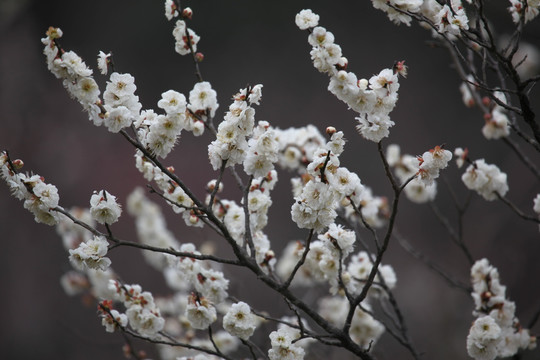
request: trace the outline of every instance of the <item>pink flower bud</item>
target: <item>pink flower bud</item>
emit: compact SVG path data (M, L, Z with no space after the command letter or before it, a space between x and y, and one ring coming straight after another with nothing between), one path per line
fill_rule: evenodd
M197 52L195 55L195 60L200 63L201 62L204 60L204 56L201 52Z
M191 19L192 19L193 12L191 8L187 7L182 11L182 15L184 18Z

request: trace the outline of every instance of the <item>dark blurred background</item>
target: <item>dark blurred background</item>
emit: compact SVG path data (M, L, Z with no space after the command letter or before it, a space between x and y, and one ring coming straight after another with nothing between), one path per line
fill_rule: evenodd
M395 26L368 1L228 1L184 2L195 11L190 27L201 37L198 49L206 55L201 67L203 76L218 92L220 107L216 120L221 118L235 92L249 84L264 83L263 100L255 117L282 128L315 124L323 131L328 124L344 131L348 141L341 163L357 173L376 195L392 195L374 145L355 133L354 113L327 91L328 78L312 67L306 33L295 28L294 17L299 10L309 7L321 15L320 24L333 32L354 73L367 78L399 60L406 60L410 77L401 81L400 99L392 117L396 124L385 144L398 143L404 153L419 154L443 142L451 150L458 146L468 147L472 157L495 163L509 175L509 198L527 213L532 214L532 199L540 190L538 182L502 142L485 140L479 131L484 123L479 110L464 108L458 89L460 83L444 49L428 47L429 33L417 26ZM26 171L34 171L59 188L62 207L87 206L93 190L105 189L118 196L122 204L134 187L146 185L134 166L133 149L122 137L92 125L77 103L70 99L60 83L46 68L40 39L51 24L64 30L63 47L77 52L94 70L98 51L113 52L117 70L133 74L143 108L155 108L162 92L172 89L188 94L196 80L191 60L174 53L173 24L165 19L163 1L66 1L0 0L0 148L9 150L12 157L24 159ZM94 306L85 306L81 298L65 296L58 280L70 267L67 255L54 229L34 222L31 215L3 184L0 188L0 232L2 240L0 255L0 353L4 359L121 359L121 335L104 333ZM425 359L466 359L465 340L473 317L471 296L453 288L393 242L384 262L393 265L399 279L395 292L410 329L410 335ZM499 270L509 298L517 303L517 315L526 326L540 308L540 292L536 284L540 271L540 238L537 224L522 221L499 202L487 202L474 194L464 225L465 239L476 259L487 257ZM415 247L462 282L468 282L469 264L429 208L403 200L396 227ZM197 194L204 195L203 185L215 175L207 161L207 144L213 139L208 133L199 139L184 133L175 151L166 160ZM305 238L305 231L296 230L290 218L290 175L281 171L267 232L278 254L288 241ZM128 283L138 283L157 294L166 294L160 274L146 266L137 250L123 249L111 255L114 267ZM212 233L188 228L165 206L169 227L176 232L179 241L199 244L216 239ZM231 293L264 310L272 295L232 281ZM373 351L381 359L408 359L408 354L386 333ZM468 195L460 180L461 172L452 164L443 174L462 201ZM456 214L446 186L440 181L437 203L455 224ZM511 30L506 4L490 11L500 35ZM116 235L126 239L135 239L132 219L125 212L121 221L113 226ZM524 40L540 46L538 19L525 28ZM247 284L254 284L252 276L226 268L230 278L243 276ZM240 194L228 178L228 197L240 200ZM522 359L539 359L540 351L525 354ZM102 90L107 79L94 71ZM530 94L538 112L538 90ZM334 355L311 354L308 358L338 357ZM540 164L538 154L530 154L535 164ZM274 305L275 315L286 306ZM150 348L149 356L157 358Z

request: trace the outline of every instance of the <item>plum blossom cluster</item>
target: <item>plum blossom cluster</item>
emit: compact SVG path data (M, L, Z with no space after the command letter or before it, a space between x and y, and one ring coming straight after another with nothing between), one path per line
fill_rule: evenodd
M526 23L532 20L537 16L540 11L540 0L509 0L510 4L508 10L512 17L513 22L517 24L523 18L525 23Z
M506 109L495 101L487 97L480 99L487 110L484 116L485 123L482 129L482 134L488 139L498 139L506 137L510 134L510 121L507 115ZM476 104L475 98L480 98L480 95L476 86L472 75L468 75L466 79L460 86L460 91L462 95L462 100L466 106L471 107ZM506 97L503 92L498 91L493 92L493 97L502 104L507 104Z
M216 138L208 147L208 151L210 162L215 170L220 169L223 163L228 167L236 165L244 162L248 153L248 140L253 134L255 123L255 109L251 106L258 105L261 97L262 85L258 84L251 88L242 89L233 97L234 101L230 106L223 120L218 126ZM270 149L265 149L270 152L273 145L270 145ZM269 167L266 163L264 167Z
M107 82L106 89L103 95L105 113L103 121L103 125L111 132L116 133L132 124L139 115L142 107L138 97L135 93L136 89L135 80L133 76L127 73L123 74L113 72Z
M44 46L43 52L46 58L46 62L49 70L59 79L61 79L63 84L70 96L77 100L88 114L90 119L97 125L101 125L106 114L99 96L101 92L98 85L92 75L92 71L74 51L65 51L59 47L58 42L63 35L62 29L51 27L46 31L46 37L41 39Z
M347 296L355 296L361 293L373 268L372 256L365 251L361 251L353 255L345 265L345 260L352 251L356 240L355 233L335 224L331 224L327 232L319 235L318 240L310 244L304 263L295 276L292 285L297 286L308 287L318 284L330 284L329 291L334 296L327 296L320 300L318 312L333 325L341 328L345 323L349 312L350 306ZM356 308L353 315L349 332L352 339L358 344L365 347L376 342L384 332L384 326L367 312L371 310L370 301L376 301L385 291L377 285L373 285L368 292L368 298L362 302L361 308ZM301 259L306 249L300 242L291 242L284 251L276 268L277 274L286 279L290 276L295 266ZM383 284L388 289L394 289L397 279L393 268L389 265L380 265L374 283ZM286 341L284 347L291 345Z
M474 264L471 270L471 279L473 287L472 297L475 303L475 309L472 314L478 318L474 321L467 338L467 351L470 356L478 360L492 360L499 356L504 358L513 356L521 349L532 349L536 347L536 337L530 335L528 330L523 328L515 314L516 304L506 298L506 287L500 283L498 270L490 264L487 259L481 259Z
M387 13L389 19L397 24L403 23L409 26L412 19L411 15L422 15L432 24L437 33L452 36L459 36L462 30L469 30L469 21L461 0L453 0L446 4L442 4L434 0L393 0L389 1L377 0L372 0L373 7Z
M119 327L124 328L128 325L128 320L127 315L123 314L112 308L112 300L105 300L100 303L98 309L101 314L102 320L102 324L105 328L106 331L111 333L116 331Z
M80 103L96 126L104 125L111 133L121 132L136 148L135 166L152 185L150 189L168 203L175 214L180 214L187 226L208 228L227 240L237 258L231 260L217 256L212 244L182 242L169 230L160 207L145 196L140 187L127 198L127 211L134 217L139 243L121 241L113 235L109 226L119 220L122 209L115 196L104 190L92 194L89 208L65 210L59 206L58 190L38 176L19 173L23 161L12 161L6 152L0 153L0 173L18 199L34 214L36 221L56 225L75 271L67 272L60 281L69 295L88 293L98 300L101 322L107 332L122 331L134 332L152 342L174 343L175 347L159 346L161 359L217 359L236 352L241 342L256 356L250 341L265 317L279 324L271 334L267 357L272 360L303 359L316 338L370 358L369 350L387 330L416 356L392 292L398 282L393 266L381 262L390 238L401 189L412 202L423 203L434 200L437 192L436 180L453 156L439 145L419 156L403 155L398 145L388 146L385 160L403 186L397 192L394 177L387 175L397 193L391 212L386 198L374 196L356 174L339 163L346 142L343 133L329 126L324 137L315 126L284 129L272 127L268 121L255 121L255 109L262 97L262 84L239 89L217 129L211 124L219 106L216 92L197 70L198 81L187 96L171 89L163 92L157 106L162 112L141 108L133 75L114 72L111 53L98 55L98 68L104 76L111 70L103 97L91 71L79 56L58 46L63 31L51 27L42 41L49 70L62 81L69 94ZM357 130L365 139L380 143L394 123L389 117L398 100L399 75L406 77L408 71L402 60L366 80L347 70L348 63L332 33L319 25L319 16L306 8L295 15L296 26L307 31L314 67L329 76L328 90L357 114ZM521 327L515 313L515 304L508 300L496 269L483 258L471 269L475 319L466 342L469 356L483 360L512 356L522 349L534 349L536 339ZM437 38L452 41L469 33L469 19L461 0L442 2L431 0L372 0L374 7L387 13L392 22L410 24L413 17L427 23ZM205 199L200 201L173 171L160 163L173 150L183 130L201 136L207 127L217 138L208 145L208 159L220 177L207 182ZM274 165L295 172L291 181L294 200L290 211L293 222L309 233L307 241L291 241L278 258L265 231L278 175ZM274 319L229 295L229 282L222 264L231 264L249 270L283 297L296 317ZM136 284L124 284L112 269L108 251L124 245L142 248L145 261L163 276L172 293L160 299ZM484 112L485 124L482 131L487 140L509 136L510 96L494 91L478 105L480 87L472 73L460 87L466 106L479 105ZM471 164L461 178L467 187L491 201L509 191L504 172L482 160L470 161L466 150L455 149L458 165ZM186 25L193 13L190 8L181 9L179 1L165 0L165 15L169 21L179 17L174 26L175 50L182 55L192 54L197 63L203 56L196 52L200 37ZM527 22L538 14L539 0L510 0L513 22ZM223 173L230 170L242 191L241 201L224 198ZM316 301L303 301L297 289L318 286L326 295ZM359 250L360 224L372 232L377 250L374 254L364 242ZM313 332L300 314L304 314L326 332L323 336ZM383 324L376 311L378 302L394 324ZM390 217L383 248L376 234ZM540 215L540 193L534 200L533 210ZM106 225L107 234L99 233L95 223ZM235 165L239 165L245 174L237 175ZM391 305L394 315L387 311L385 304ZM112 305L124 307L123 313Z
M91 196L90 203L90 213L93 219L99 223L104 224L111 224L117 222L121 214L121 209L120 205L116 202L116 197L104 190L99 191L101 192L96 192Z
M470 164L461 178L467 188L475 191L485 199L489 201L495 200L499 196L503 197L509 189L507 182L507 175L503 172L494 164L487 164L484 159L479 159L471 162L468 158L468 152L460 148L456 148L454 153L457 157L458 168L459 166L460 168L465 160L470 161Z
M273 252L270 247L270 242L267 236L263 231L268 222L268 212L272 202L270 194L277 182L277 172L273 169L264 177L259 178L252 181L247 197L247 204L249 219L249 231L246 231L246 213L244 209L244 198L241 205L232 200L216 198L213 207L214 212L219 219L221 219L232 237L240 247L245 247L248 253L252 254L251 244L255 253L255 257L258 264L265 272L271 270L275 262L275 257ZM248 234L250 239L246 241Z
M364 302L361 307L357 307L352 318L349 333L353 341L365 348L376 343L385 331L384 325L367 312L372 310L368 302ZM318 313L333 325L338 327L342 327L346 320L350 309L349 303L345 297L323 297L318 302Z
M186 55L197 51L197 45L200 39L200 38L193 30L188 28L186 22L183 20L177 20L175 27L173 31L173 35L175 39L175 50L178 54L182 55Z
M146 255L147 261L158 270L162 271L166 281L170 288L176 291L175 298L187 300L180 307L171 312L180 316L190 325L186 329L204 330L217 320L220 313L223 313L223 328L232 335L245 340L250 337L258 324L257 318L252 314L248 305L242 302L228 306L226 302L228 295L227 291L229 282L221 271L210 267L205 263L188 256L181 257L157 253L153 255ZM128 211L135 216L139 237L143 243L162 248L177 248L181 253L197 255L201 255L194 245L189 243L180 245L166 228L165 221L158 207L144 196L142 189L138 189L128 197ZM205 344L208 349L211 345Z
M125 313L127 317L129 325L132 329L141 335L146 337L153 338L159 337L159 332L163 329L165 322L164 318L161 316L159 308L155 304L153 296L150 292L143 291L140 285L131 285L123 284L116 280L109 281L109 290L115 294L113 300L122 303L126 309Z
M0 154L0 175L9 187L13 196L22 201L25 209L29 210L34 216L36 222L55 226L58 222L58 216L54 209L58 206L59 200L58 189L54 185L46 183L43 177L36 174L30 175L18 172L24 165L23 161L18 159L12 162L7 153L3 150Z
M292 360L300 360L304 359L305 352L303 348L294 342L296 338L287 327L283 327L275 331L273 331L270 335L271 344L272 348L268 352L268 356L270 360L285 360L283 359Z
M311 229L320 232L329 226L333 222L337 215L336 209L339 204L339 201L345 197L353 195L359 196L363 191L363 187L357 175L349 171L345 168L338 174L340 151L334 152L336 148L342 148L342 144L335 146L333 142L343 143L342 132L337 132L332 135L332 140L323 146L317 149L311 163L307 166L306 181L305 185L295 197L295 201L291 208L291 213L293 221L301 228Z
M424 203L433 200L437 193L437 188L435 180L439 175L440 170L445 168L452 157L452 153L438 146L426 152L421 156L414 156L406 154L401 154L399 146L394 144L388 146L386 153L386 160L389 166L393 168L396 175L402 184L408 183L404 190L408 199L416 203Z
M74 51L66 51L59 47L58 40L64 35L60 28L51 28L46 32L47 37L43 38L41 42L45 45L44 50L49 70L58 78L62 80L64 86L70 95L80 103L92 122L97 126L105 125L109 131L115 133L131 125L139 115L142 106L135 94L136 87L133 76L126 74L112 73L103 94L103 102L100 98L101 92L98 85L92 76L92 71ZM98 60L98 66L105 75L110 54L99 53Z
M111 260L105 256L108 251L108 242L104 237L96 236L92 239L87 241L81 242L77 248L69 250L69 260L74 267L79 270L85 270L86 268L104 271L110 266Z
M389 135L389 130L394 124L389 115L395 106L398 98L399 83L397 74L407 75L405 66L400 61L394 69L384 69L377 75L372 76L369 80L365 79L358 79L354 72L347 72L348 60L342 54L341 47L334 42L334 35L323 27L317 26L319 17L310 10L303 10L296 16L296 23L299 28L309 30L308 42L313 47L310 53L315 68L329 75L330 79L328 90L339 99L347 104L351 109L360 115L355 118L358 122L357 129L362 136L368 140L378 142Z
M162 93L162 97L158 102L158 107L164 110L166 114L157 114L151 109L142 111L140 115L134 123L140 141L151 153L164 159L172 150L178 139L182 130L190 131L196 136L201 136L204 132L204 123L201 116L207 116L207 112L212 118L218 106L216 93L208 82L198 82L190 92L188 104L185 96L177 91L171 90Z
M337 215L336 209L343 207L349 217L363 218L369 224L373 226L381 226L385 221L381 218L384 211L385 203L384 199L372 196L370 189L362 184L357 174L340 165L339 156L343 151L345 142L342 132L336 132L334 128L330 128L331 140L314 151L312 160L305 169L301 179L293 179L293 193L295 197L295 201L291 208L292 218L300 228L312 229L318 232L322 231L332 223Z

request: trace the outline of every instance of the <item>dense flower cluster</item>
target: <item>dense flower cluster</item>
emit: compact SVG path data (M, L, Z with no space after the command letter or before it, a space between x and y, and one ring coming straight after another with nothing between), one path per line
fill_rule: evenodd
M510 357L514 355L521 349L533 349L536 345L536 338L530 335L527 329L522 328L515 314L516 304L506 298L506 287L500 283L498 270L490 264L486 258L476 262L471 269L471 279L473 287L472 296L475 302L475 309L473 313L477 318L471 328L467 340L467 349L470 356L477 360L492 360L498 357Z
M135 166L151 185L151 192L158 194L189 227L206 227L230 245L234 258L221 257L213 244L180 240L168 229L162 210L139 187L128 196L126 209L134 217L139 243L119 240L109 226L119 220L122 209L115 196L104 190L92 194L89 207L66 210L59 205L58 189L38 175L21 174L22 160L11 160L7 152L0 152L0 173L14 194L34 216L36 221L56 226L73 268L61 278L61 285L69 295L89 294L98 301L101 322L107 332L124 331L163 345L157 348L163 360L214 360L235 354L242 343L256 356L252 338L263 320L277 322L269 336L270 346L266 356L271 360L302 360L314 342L333 344L370 359L370 351L386 330L416 356L392 291L397 285L397 274L382 258L393 236L398 200L403 193L416 204L435 200L437 192L436 180L452 158L452 153L438 145L419 156L402 154L399 145L389 145L384 155L382 142L394 124L389 117L398 100L399 76L407 77L407 68L401 60L367 79L347 70L348 62L331 32L319 25L320 16L306 8L296 15L295 24L307 33L314 67L329 76L328 90L358 115L356 127L362 137L376 143L395 196L391 208L386 198L374 196L357 174L340 164L346 141L343 133L329 125L325 136L314 126L280 129L265 121L255 121L255 105L260 105L263 84L240 88L216 130L212 122L219 107L217 93L196 68L198 81L187 96L172 89L163 92L157 106L161 112L141 107L133 75L115 72L111 53L98 52L97 66L102 76L110 73L103 96L91 70L75 52L60 48L61 29L50 27L42 41L48 68L82 106L94 124L123 135L135 148ZM469 356L481 360L513 356L520 350L535 348L537 339L521 326L515 314L516 304L506 298L506 287L500 284L498 270L482 258L471 269L475 319L465 342ZM414 18L432 30L434 38L455 45L460 38L474 51L487 46L480 41L484 30L475 28L485 20L469 21L467 14L474 2L423 0L372 0L373 6L385 12L394 23L410 25ZM460 73L463 82L460 88L465 106L478 106L484 114L483 137L509 141L510 130L515 130L512 103L513 92L506 89L488 90L489 96L481 97L479 92L487 90L471 66ZM207 183L204 196L199 198L171 168L161 164L178 142L183 129L199 137L207 129L216 138L208 146L208 160L218 175ZM265 230L278 175L275 165L292 172L291 184L294 201L289 212L294 223L308 235L306 241L290 241L278 257ZM284 299L294 316L275 317L229 295L229 282L223 264L249 270ZM142 249L145 261L162 275L172 293L158 298L137 284L128 285L113 271L108 252L125 245ZM483 160L470 161L467 149L457 148L454 153L458 167L469 164L461 179L466 186L490 202L508 193L507 175ZM166 19L179 18L174 25L175 51L182 55L192 54L197 66L204 56L196 51L200 37L186 25L193 15L191 8L180 8L180 1L164 0ZM538 15L540 0L509 0L512 19L521 26ZM240 200L224 197L224 170L231 171L242 192ZM304 300L297 288L320 287L319 300ZM533 199L533 211L540 215L540 193ZM373 245L362 239L364 229L373 236ZM312 331L308 322L325 331L324 336ZM524 218L535 222L536 218L516 212ZM96 224L103 224L107 233L100 232ZM387 223L383 241L378 237ZM385 323L378 309L392 322Z
M452 157L452 153L438 146L426 152L421 156L414 156L400 153L399 145L393 144L387 147L386 156L386 160L389 166L393 168L396 175L402 184L408 183L405 188L405 193L409 200L418 203L423 203L434 200L437 190L435 179L439 176L439 171L447 166Z
M369 80L365 79L358 79L354 72L347 72L348 60L342 54L341 47L334 42L334 35L323 27L317 26L319 16L308 10L303 10L297 16L296 24L302 30L309 29L310 33L308 37L309 44L313 46L311 56L314 66L321 72L327 73L330 78L328 90L360 115L355 118L358 122L357 129L363 137L374 142L378 142L389 135L389 129L395 123L390 119L389 114L395 106L398 98L397 92L399 88L398 70L384 69L377 75L372 76Z
M138 285L130 285L122 284L114 279L109 282L109 290L113 292L114 296L113 300L123 303L126 309L126 313L130 327L141 335L152 338L159 337L158 333L163 329L165 322L164 318L161 316L159 308L155 304L153 296L150 292L145 291Z
M59 200L58 189L54 185L45 183L44 178L38 175L30 175L18 172L23 166L22 160L16 160L12 162L4 150L0 154L0 175L10 188L13 196L20 200L24 201L24 208L33 213L36 222L54 226L58 221L58 214L52 210L58 206Z
M497 199L497 195L504 196L509 188L507 182L507 175L501 171L495 164L488 164L482 159L474 161L471 165L470 164L462 176L462 180L467 187L468 188L475 191L485 199L489 201Z
M221 169L223 162L229 167L242 163L246 160L249 145L247 139L252 137L255 125L255 111L252 105L259 103L262 85L258 84L252 88L241 89L234 97L234 102L230 105L229 110L226 114L224 119L218 126L216 138L208 147L208 151L210 162L215 170Z
M99 223L104 224L111 224L118 221L118 219L121 213L121 209L120 205L116 202L116 197L104 190L93 194L90 200L90 212L93 219Z

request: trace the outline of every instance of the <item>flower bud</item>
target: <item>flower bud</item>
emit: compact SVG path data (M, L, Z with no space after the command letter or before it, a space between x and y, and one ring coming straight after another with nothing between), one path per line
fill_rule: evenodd
M20 170L24 165L23 161L21 159L17 159L12 162L12 163L16 170Z
M192 18L193 12L191 8L190 7L186 7L182 12L182 15L183 17L191 20Z
M204 56L201 52L197 52L195 55L195 60L200 63L201 62L204 60Z
M326 128L326 134L330 135L330 136L334 134L337 131L335 127L331 126L330 126Z
M340 70L346 70L348 65L348 59L345 57L341 57L336 65L337 69Z

